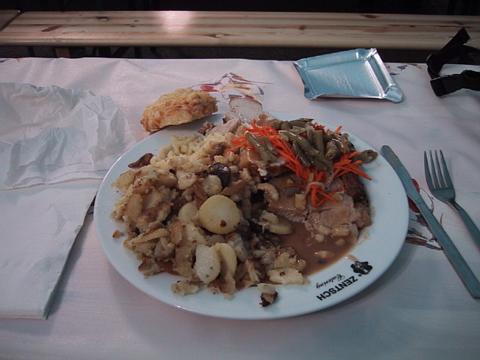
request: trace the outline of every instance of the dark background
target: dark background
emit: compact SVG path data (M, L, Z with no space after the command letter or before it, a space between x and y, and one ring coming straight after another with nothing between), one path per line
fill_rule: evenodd
M257 11L313 11L336 12L363 12L396 13L439 14L458 14L473 15L478 14L478 0L291 0L287 1L283 0L252 0L232 1L220 0L198 1L172 0L167 1L161 0L41 0L0 0L0 9L39 10L139 10L234 10Z
M319 0L280 0L272 1L252 0L230 1L222 0L198 1L172 0L166 1L154 0L37 0L0 0L0 9L18 9L22 11L57 11L80 10L219 10L264 11L304 11L327 12L351 12L427 14L436 15L480 15L480 0ZM159 48L143 47L141 48L71 48L71 57L96 56L102 56L156 58L218 58L218 57L291 60L342 49L264 48L225 48L165 47ZM54 57L55 53L52 48L44 47L0 47L0 57L18 57L29 56ZM424 51L379 50L384 61L423 62L429 53Z

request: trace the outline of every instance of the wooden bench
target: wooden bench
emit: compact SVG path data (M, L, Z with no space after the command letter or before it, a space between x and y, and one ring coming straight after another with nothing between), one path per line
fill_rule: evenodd
M480 16L456 16L377 14L329 13L242 12L178 11L117 11L95 12L81 11L83 12L26 12L19 15L0 32L0 45L46 46L59 47L90 46L142 46L269 47L338 48L374 47L388 49L436 50L442 47L462 27L466 27L472 38L468 45L480 47Z

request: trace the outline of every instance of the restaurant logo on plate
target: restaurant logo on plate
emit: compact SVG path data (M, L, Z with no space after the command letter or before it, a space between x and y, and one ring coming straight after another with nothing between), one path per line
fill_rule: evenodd
M367 261L363 262L356 259L354 259L354 263L350 265L354 273L359 275L346 276L341 274L338 274L331 278L325 281L316 283L316 288L319 289L328 285L335 284L335 285L330 287L319 294L315 297L321 301L325 300L346 288L359 280L359 276L368 275L373 268Z

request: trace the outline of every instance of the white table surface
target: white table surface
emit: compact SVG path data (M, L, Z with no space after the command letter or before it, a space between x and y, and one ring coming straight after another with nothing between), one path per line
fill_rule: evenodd
M216 319L188 313L166 305L140 292L117 274L103 254L89 215L72 251L48 320L0 320L0 359L293 359L409 359L477 359L480 354L480 302L471 298L441 251L407 243L390 269L372 286L360 294L333 308L301 317L267 321L244 321ZM430 89L425 66L414 64L389 64L390 71L405 94L405 101L397 105L386 101L329 99L310 101L303 98L303 86L291 62L236 60L187 60L25 59L0 59L0 80L86 89L111 97L124 111L138 139L146 136L138 121L145 106L161 94L178 88L216 80L226 73L232 72L260 82L265 94L263 100L265 110L311 116L354 133L377 148L384 144L392 146L422 188L427 188L424 180L422 155L424 149L443 148L453 173L458 199L476 222L480 224L480 192L478 182L480 175L480 92L462 91L438 99ZM436 202L434 208L477 276L480 276L480 250L474 246L459 218L443 204ZM449 71L457 72L462 69L454 65Z

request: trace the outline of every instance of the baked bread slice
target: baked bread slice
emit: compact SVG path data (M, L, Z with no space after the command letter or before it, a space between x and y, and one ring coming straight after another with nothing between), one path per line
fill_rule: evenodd
M184 89L178 89L171 93L163 95L152 104L146 107L142 116L141 123L145 129L150 132L155 132L167 126L188 123L212 114L217 111L216 99L211 96L206 92L186 88Z

